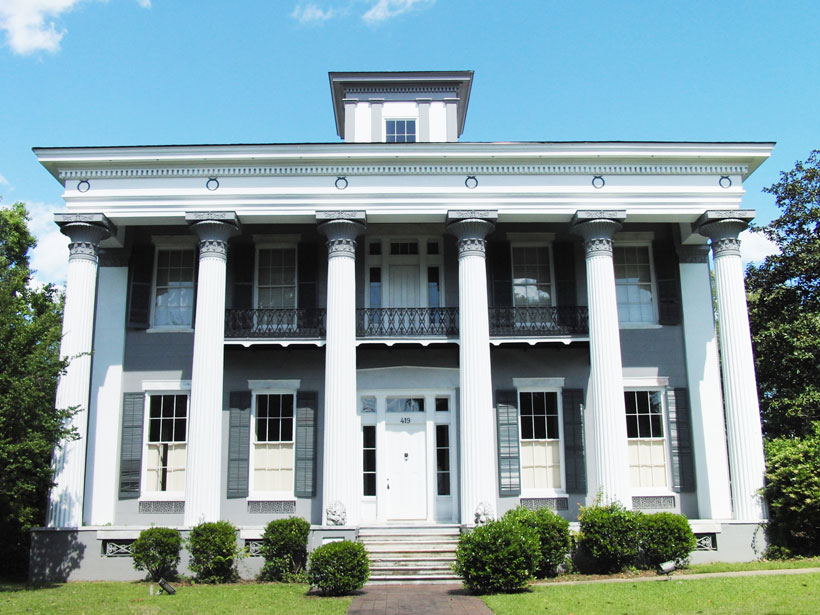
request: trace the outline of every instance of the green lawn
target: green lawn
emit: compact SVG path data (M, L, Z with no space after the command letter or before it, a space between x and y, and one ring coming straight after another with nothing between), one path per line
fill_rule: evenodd
M663 614L686 615L735 615L816 615L820 609L820 573L789 576L779 575L756 577L718 578L645 582L603 583L571 585L536 585L531 592L518 594L485 596L484 600L496 615L622 615L658 615Z
M210 586L177 586L177 594L173 596L166 595L150 596L148 583L100 583L68 583L45 588L33 589L21 584L0 584L0 613L7 615L27 614L70 615L119 615L188 614L192 615L273 614L300 615L340 615L345 613L352 598L329 598L306 595L307 587L303 585L257 584Z
M803 568L820 568L820 557L783 560L768 560L749 562L728 563L718 562L713 563L692 565L683 572L696 573L704 573L727 572L754 570L769 570Z

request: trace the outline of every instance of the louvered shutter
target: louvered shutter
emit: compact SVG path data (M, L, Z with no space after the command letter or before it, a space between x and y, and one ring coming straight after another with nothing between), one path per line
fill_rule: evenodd
M135 499L139 497L140 493L141 462L143 441L143 425L145 406L145 395L141 393L125 393L123 397L122 424L120 458L120 476L119 499Z
M499 483L499 495L503 497L520 495L521 489L517 396L517 392L513 390L496 390L497 431L498 461Z
M253 309L253 289L255 258L255 246L251 244L235 244L230 247L229 261L232 273L233 285L232 308L237 309Z
M677 256L670 242L664 241L654 241L653 246L653 257L657 286L659 325L676 325L680 323L682 317L680 293L679 268Z
M251 391L237 391L230 393L228 458L227 479L227 498L244 498L248 496L249 451L250 437Z
M306 498L313 497L315 493L316 449L316 430L315 426L318 407L318 392L300 391L296 397L297 418L296 422L295 461L295 479L294 492L296 496Z
M564 441L566 472L566 493L586 495L587 490L584 439L583 404L583 391L579 389L564 389L562 393Z
M688 391L686 388L677 388L667 391L667 409L669 421L669 433L671 453L672 487L674 492L691 492L695 490L696 483L692 439L691 416Z
M149 245L147 246L134 246L129 260L129 272L130 276L128 310L128 328L146 329L150 327L151 302L153 275L154 247Z

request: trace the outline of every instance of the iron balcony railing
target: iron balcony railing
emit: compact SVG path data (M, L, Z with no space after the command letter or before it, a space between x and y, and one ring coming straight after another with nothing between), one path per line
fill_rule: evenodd
M225 316L225 338L325 338L326 326L326 309L308 308L295 308L293 309L227 309Z
M357 336L362 337L416 337L439 336L458 336L458 308L450 307L442 308L369 308L357 309Z
M584 306L560 306L558 307L493 307L489 309L489 327L491 336L544 336L588 334L588 308Z

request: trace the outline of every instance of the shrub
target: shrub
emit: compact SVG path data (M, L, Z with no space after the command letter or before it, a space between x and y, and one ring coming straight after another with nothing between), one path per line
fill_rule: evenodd
M579 516L580 530L577 537L578 551L577 563L582 572L607 574L620 571L624 568L635 563L639 554L639 521L641 513L627 510L617 502L604 506L581 507Z
M176 577L176 567L179 562L182 543L179 531L170 528L158 527L153 527L142 531L132 545L132 554L134 569L139 570L146 570L154 581L158 581L162 578L167 579L172 579Z
M522 507L518 507L507 512L503 518L513 521L531 528L537 532L540 548L540 557L536 567L535 574L537 578L556 576L558 566L564 563L572 545L568 522L564 519L547 508L541 508L535 511L531 511Z
M192 528L187 542L190 555L189 567L196 575L196 581L204 583L216 583L229 582L235 579L237 575L235 565L240 553L236 540L236 528L230 523L226 521L202 523Z
M317 548L310 554L308 573L309 584L318 588L324 594L337 596L352 592L362 587L368 579L370 574L369 561L364 547L361 543L346 541L328 543Z
M667 561L674 560L679 567L685 565L691 552L696 548L696 539L687 520L684 516L677 514L663 512L641 516L639 525L641 552L643 563L649 567L654 568Z
M262 580L291 582L289 581L300 580L300 573L304 570L307 559L307 544L310 531L310 523L303 519L295 517L273 520L267 525L262 537L260 553L266 560L259 577Z
M534 575L540 559L540 552L538 534L534 529L511 518L491 521L461 535L457 549L456 558L453 570L464 579L464 583L468 589L479 592L510 592L523 588Z
M765 448L767 464L766 485L763 491L769 507L769 521L766 534L770 545L767 554L808 556L820 554L820 475L817 470L820 465L820 422L814 422L813 433L801 438L780 438L768 441Z

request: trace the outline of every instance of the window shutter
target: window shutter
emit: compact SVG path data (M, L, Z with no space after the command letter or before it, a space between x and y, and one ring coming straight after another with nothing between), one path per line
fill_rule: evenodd
M143 440L143 425L145 406L145 395L141 393L125 393L123 399L123 415L121 437L120 464L120 478L119 499L137 499L140 494L141 463Z
M512 307L512 268L511 251L509 242L487 242L487 261L490 265L491 279L491 306L496 307Z
M317 289L316 291L318 272L318 256L319 248L317 243L313 242L307 242L298 244L297 268L298 290L298 308L313 308L317 307Z
M153 275L154 248L150 245L145 246L133 246L129 261L130 281L128 312L128 328L146 329L150 327L151 302Z
M653 257L657 286L659 325L679 325L682 319L678 260L670 242L656 240L653 244Z
M672 487L674 492L691 492L695 490L695 474L691 427L691 416L688 391L685 387L667 390L667 409L669 421L669 433L671 453Z
M501 497L520 495L521 488L517 396L517 392L513 390L496 390L496 397L499 491Z
M315 493L316 439L316 432L315 425L318 406L318 392L299 391L296 396L297 418L296 424L295 459L295 478L294 493L296 497L302 497L306 498L313 497Z
M249 450L250 442L250 421L251 391L238 391L230 393L228 458L227 479L227 498L244 498L248 496Z
M574 307L577 305L575 268L574 253L574 244L570 242L558 242L553 245L554 264L556 279L556 305L561 306Z
M229 259L233 280L232 308L237 309L253 309L253 289L255 258L255 248L253 244L233 244L231 248Z
M583 391L579 389L564 389L562 393L565 460L566 466L566 492L572 494L586 494L587 488L584 444L583 403Z

